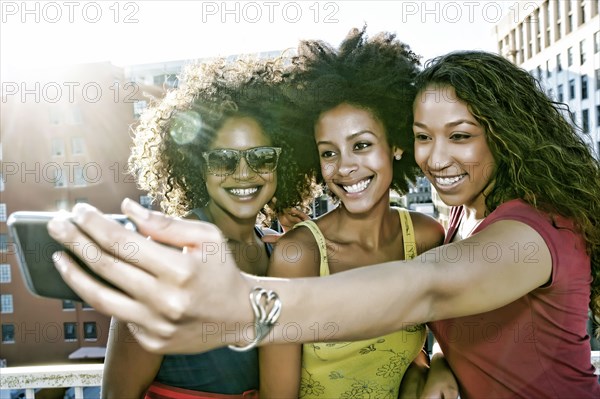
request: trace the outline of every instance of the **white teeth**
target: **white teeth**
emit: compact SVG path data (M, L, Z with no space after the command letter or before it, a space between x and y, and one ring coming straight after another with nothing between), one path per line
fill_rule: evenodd
M435 180L438 185L442 186L451 185L457 182L462 179L465 175L461 175L452 177L435 177Z
M349 193L356 193L365 190L371 181L371 179L367 179L350 186L342 186L345 191Z
M243 188L245 189L233 188L228 190L231 194L242 197L246 196L250 196L258 191L258 187L254 187L252 188Z

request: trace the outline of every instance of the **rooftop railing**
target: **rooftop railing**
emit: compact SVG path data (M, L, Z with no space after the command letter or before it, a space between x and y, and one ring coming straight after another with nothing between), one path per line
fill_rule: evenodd
M34 399L36 390L42 388L74 388L75 399L84 399L84 387L100 387L102 378L103 364L79 364L32 366L24 367L12 367L0 368L0 390L14 390L25 389L25 399Z

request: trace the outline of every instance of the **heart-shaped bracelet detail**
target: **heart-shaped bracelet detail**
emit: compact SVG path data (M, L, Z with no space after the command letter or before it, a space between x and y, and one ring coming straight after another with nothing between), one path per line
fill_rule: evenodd
M277 294L271 290L268 291L259 287L255 287L250 293L249 298L255 316L254 321L255 338L249 344L242 346L229 345L228 347L232 350L239 352L249 351L255 347L267 336L278 319L281 313L282 303Z

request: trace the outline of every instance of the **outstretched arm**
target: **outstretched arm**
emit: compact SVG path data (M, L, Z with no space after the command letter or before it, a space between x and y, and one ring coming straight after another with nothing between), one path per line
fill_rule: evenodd
M64 278L79 295L98 310L138 324L137 340L148 350L160 352L181 352L202 351L232 343L246 343L253 339L242 332L244 326L251 325L253 319L247 293L256 285L277 292L284 306L278 324L265 342L285 342L284 326L291 322L299 326L298 343L318 340L356 340L386 334L410 324L480 313L506 305L547 282L551 272L551 257L544 240L533 228L517 221L498 221L467 240L433 249L409 262L391 262L372 267L357 269L327 277L286 280L261 278L240 274L227 250L226 241L218 229L206 223L177 220L149 211L130 201L124 201L123 211L137 223L141 235L128 231L104 217L92 207L80 204L74 208L78 229L72 222L55 220L49 224L50 233L60 241L80 244L73 247L76 254L85 259L82 249L87 244L104 248L99 261L89 263L90 267L117 286L122 292L108 287L92 278L65 256L60 256L56 263ZM514 246L521 242L538 249L535 259L515 258ZM491 242L498 251L492 263L486 250ZM163 292L164 296L157 297L154 292ZM183 251L168 246L184 247Z

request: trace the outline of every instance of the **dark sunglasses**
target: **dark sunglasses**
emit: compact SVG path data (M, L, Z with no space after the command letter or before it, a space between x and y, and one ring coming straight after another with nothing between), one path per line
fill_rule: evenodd
M245 150L225 149L218 149L201 153L206 162L208 173L217 176L226 176L235 173L240 161L241 157L245 158L246 162L251 169L257 173L261 174L274 172L277 169L278 159L282 149L277 147L258 147Z

